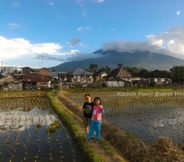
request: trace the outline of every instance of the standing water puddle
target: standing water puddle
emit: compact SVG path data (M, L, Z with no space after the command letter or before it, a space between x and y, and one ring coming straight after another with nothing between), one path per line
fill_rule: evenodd
M37 161L41 162L52 161L56 162L60 161L65 162L75 161L82 162L83 160L83 156L76 146L72 138L67 130L57 117L52 110L48 105L48 101L42 97L43 98L33 99L34 100L29 99L29 103L24 101L21 99L14 99L7 103L7 99L1 99L0 104L0 161L10 162L33 161ZM54 121L59 121L60 127L54 133L49 133L47 130Z
M170 97L132 97L128 98L116 95L118 93L98 92L90 92L93 99L96 95L102 99L102 103L105 109L104 119L117 126L124 131L135 134L140 137L140 139L147 143L154 144L160 136L165 136L171 139L176 144L184 144L184 102L183 97L174 96ZM69 93L65 95L76 103L82 106L84 99L84 93L79 94L75 93Z

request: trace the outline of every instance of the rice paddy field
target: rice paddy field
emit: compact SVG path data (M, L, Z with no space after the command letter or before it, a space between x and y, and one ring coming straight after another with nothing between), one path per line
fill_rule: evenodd
M163 136L170 138L175 144L184 144L184 91L161 91L155 92L151 91L141 92L122 92L90 92L92 99L97 96L101 98L103 106L105 109L104 119L117 126L124 131L132 133L138 136L145 142L151 144L155 144L158 139L158 137ZM69 92L64 95L79 105L83 105L84 100L84 96L86 93L81 92L79 93L73 92Z
M0 157L0 161L11 162L32 161L36 162L37 161L41 162L52 161L56 162L61 161L65 162L72 161L81 162L83 157L81 152L78 149L76 145L65 126L61 122L56 115L52 110L47 99L42 92L30 93L32 94L24 93L15 93L0 93Z

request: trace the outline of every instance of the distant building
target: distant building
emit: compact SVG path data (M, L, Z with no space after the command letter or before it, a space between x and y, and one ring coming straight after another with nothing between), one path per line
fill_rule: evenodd
M93 73L89 71L85 70L81 68L77 68L73 73L73 77L71 78L72 82L76 82L77 84L77 82L80 83L92 83L93 81Z
M149 74L146 78L148 83L155 82L157 86L158 85L168 84L172 83L171 74L169 71L163 70L155 70Z
M19 67L5 66L4 66L0 68L0 73L4 76L6 76L6 74L11 74L17 72L21 72L21 68Z
M120 67L120 68L115 69L108 74L105 81L105 85L108 87L130 87L132 86L132 82L133 76L127 71Z
M140 73L134 75L134 77L138 77L141 79L135 83L142 84L149 84L153 82L157 85L161 85L170 84L172 83L172 79L171 74L169 71L165 70L159 70L157 69L151 72L147 71L148 70L143 70L139 72Z
M45 75L36 74L32 73L33 74L26 74L22 75L23 85L24 89L35 89L37 87L50 87L51 79L52 79L51 76Z
M50 71L46 68L41 68L43 69L39 69L39 74L47 76L50 75Z
M17 90L19 91L23 90L23 85L22 80L17 78L17 77L12 74L7 74L6 76L0 79L0 89L6 91L10 91Z
M29 67L24 67L20 68L22 69L22 74L29 74L36 73L37 75L38 71L39 70L35 70Z
M100 80L105 80L105 78L108 74L104 71L100 70L102 71L98 71L93 74L94 81L96 81L96 82Z

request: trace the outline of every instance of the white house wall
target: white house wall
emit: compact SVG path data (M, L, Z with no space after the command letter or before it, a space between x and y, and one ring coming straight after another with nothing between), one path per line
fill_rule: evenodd
M123 81L105 81L105 85L108 87L125 87L125 82Z
M84 83L88 82L86 83L89 83L93 82L93 76L73 76L72 81L73 82Z

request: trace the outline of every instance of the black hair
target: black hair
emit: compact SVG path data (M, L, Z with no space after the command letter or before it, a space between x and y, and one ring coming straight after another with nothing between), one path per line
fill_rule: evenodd
M90 94L85 94L84 97L89 96L90 98Z
M101 99L99 97L95 97L94 100L94 104L95 102L95 100L99 100L100 101L100 105L102 105Z

